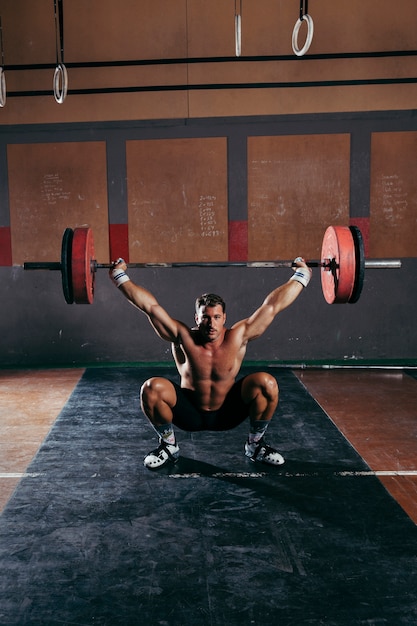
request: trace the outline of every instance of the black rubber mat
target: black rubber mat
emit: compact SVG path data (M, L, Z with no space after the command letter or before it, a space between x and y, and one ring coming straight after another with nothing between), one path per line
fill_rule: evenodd
M87 370L0 518L0 625L201 626L408 625L417 624L417 528L394 501L290 370L269 369L279 380L281 392L280 407L268 432L268 440L281 449L288 461L281 469L250 463L242 454L248 424L226 433L178 433L182 457L174 468L150 473L141 461L157 440L138 409L139 386L148 376L158 373L175 378L174 370L112 368Z

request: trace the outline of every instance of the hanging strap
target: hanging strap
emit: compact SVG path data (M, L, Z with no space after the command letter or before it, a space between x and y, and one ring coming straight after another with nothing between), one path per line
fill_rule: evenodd
M63 16L63 0L54 0L55 31L56 53L56 67L54 75L53 84L54 96L57 103L62 104L66 98L68 86L68 77L66 68L64 64L64 39Z
M56 61L57 65L64 62L64 41L63 18L63 0L54 0L55 31L56 49Z
M1 54L0 77L0 107L3 108L6 103L6 83L4 69L4 58L3 35L2 26L1 15L0 18L0 50Z
M3 68L4 64L4 52L3 39L2 20L0 15L0 46L1 58L1 62L0 64Z
M304 15L308 14L308 0L300 0L300 14L299 19L302 21L304 17Z

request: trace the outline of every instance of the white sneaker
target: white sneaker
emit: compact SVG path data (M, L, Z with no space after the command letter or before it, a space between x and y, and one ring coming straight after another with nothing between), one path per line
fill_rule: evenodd
M148 469L153 470L158 469L170 462L175 464L178 460L179 456L179 446L176 444L167 444L164 440L160 439L160 445L155 449L148 454L144 459L144 464Z
M256 462L256 461L271 465L278 466L284 464L285 460L281 454L277 450L266 444L266 443L262 437L258 442L250 443L246 440L245 447L245 455L250 458L251 461Z

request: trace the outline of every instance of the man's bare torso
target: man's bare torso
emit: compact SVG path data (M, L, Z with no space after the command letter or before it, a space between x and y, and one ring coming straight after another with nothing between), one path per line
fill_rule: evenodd
M225 329L220 337L215 342L202 341L200 333L196 328L184 333L179 344L173 346L173 353L177 368L181 377L181 386L194 391L197 406L203 410L216 410L220 408L228 392L234 384L246 351L246 345L242 345L241 333L233 329Z

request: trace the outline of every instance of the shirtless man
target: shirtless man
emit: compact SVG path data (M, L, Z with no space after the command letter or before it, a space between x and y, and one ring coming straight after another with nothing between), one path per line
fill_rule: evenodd
M272 322L277 314L293 303L307 285L311 276L311 271L300 256L294 262L295 272L288 281L271 292L257 310L248 318L237 322L229 329L225 328L226 319L225 304L222 298L214 294L205 294L196 299L195 328L190 328L182 322L172 318L149 291L131 281L126 273L127 267L123 259L117 259L110 270L110 277L126 298L145 314L158 336L172 344L172 352L180 377L180 386L163 377L152 377L144 383L141 389L141 406L159 438L159 446L145 457L143 465L153 470L178 461L179 449L172 425L186 431L212 430L217 431L232 429L249 417L249 435L244 448L245 455L250 459L272 465L280 465L285 462L280 453L265 442L264 435L278 403L278 386L275 378L266 372L253 373L235 381L246 352L248 342L260 336Z

